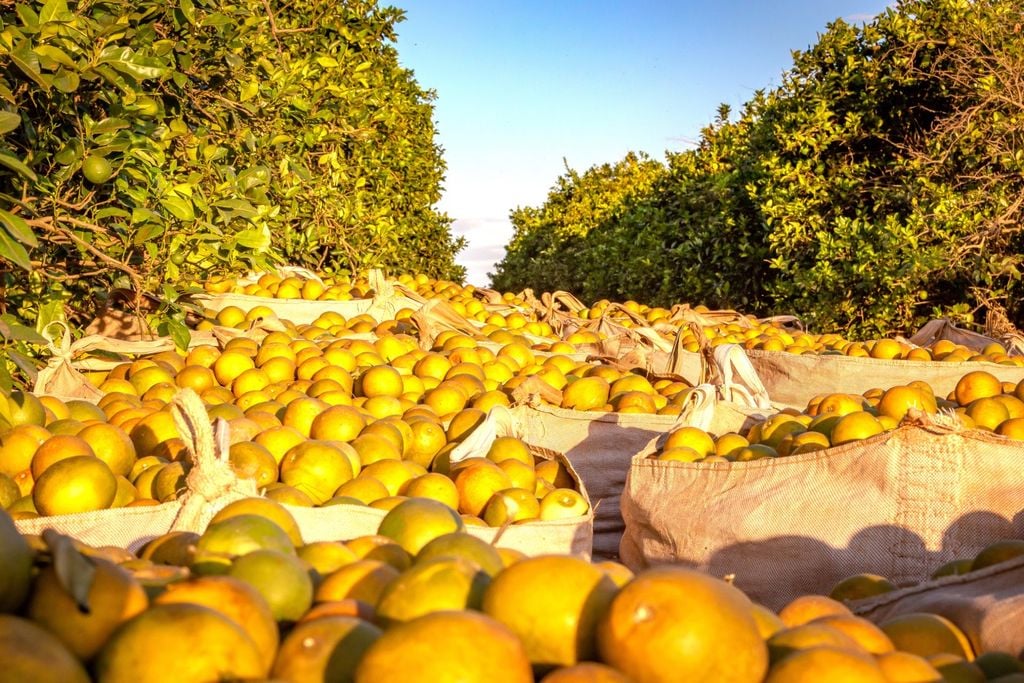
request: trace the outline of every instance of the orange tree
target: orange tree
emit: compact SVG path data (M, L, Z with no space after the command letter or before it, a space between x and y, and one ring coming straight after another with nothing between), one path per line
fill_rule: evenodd
M410 71L399 66L395 40L402 11L366 0L276 2L272 0L85 0L81 2L15 0L0 7L0 282L5 320L36 326L64 316L80 323L113 287L161 294L164 308L157 316L158 330L186 338L172 285L184 277L219 271L240 272L285 261L335 271L355 271L374 265L460 279L454 256L463 244L450 233L450 218L435 211L445 167L434 139L432 92L420 88Z
M1019 325L1024 319L1021 274L1024 215L1024 13L1016 0L905 0L862 27L834 21L810 49L797 53L779 88L756 93L734 120L724 109L694 149L669 155L666 169L643 195L605 206L609 188L562 178L543 208L513 212L517 233L498 272L505 287L538 286L540 276L521 266L524 244L557 244L553 238L525 233L550 230L544 223L522 220L568 203L599 208L572 220L589 227L570 249L546 255L569 270L563 280L543 284L557 288L603 270L585 296L633 298L663 305L678 301L739 308L755 313L796 312L814 327L866 336L912 329L930 316L945 315L976 324L986 312L1006 313ZM589 171L577 177L598 180L603 174Z

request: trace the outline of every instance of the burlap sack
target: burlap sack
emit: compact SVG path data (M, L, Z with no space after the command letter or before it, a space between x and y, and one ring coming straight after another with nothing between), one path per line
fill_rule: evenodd
M136 551L151 539L172 531L203 532L212 518L221 508L239 498L259 495L253 480L239 480L227 463L228 441L227 423L219 420L216 438L201 400L190 390L183 390L175 400L175 419L195 462L187 478L187 489L179 500L150 507L124 508L15 521L19 531L25 534L40 534L46 529L52 529L94 546L116 546ZM593 535L593 507L587 515L571 519L531 522L512 525L504 529L469 526L466 531L500 547L514 548L529 555L550 554L574 554L590 558ZM386 512L373 508L349 505L309 508L286 506L295 518L305 541L342 540L375 533ZM507 410L496 410L474 434L475 438L459 450L455 459L485 455L495 437L512 434L514 426ZM563 454L531 445L531 451L538 457L558 460L565 465L585 499L590 503L585 485Z
M1024 653L1024 557L1019 557L975 572L926 582L869 599L854 602L850 605L855 613L877 623L881 623L895 616L917 612L935 613L950 619L967 635L976 654L999 651L1015 654Z
M803 409L814 396L829 393L848 393L861 394L871 388L887 388L920 379L927 382L939 397L948 395L962 376L974 370L985 370L1003 381L1017 383L1024 379L1024 368L980 361L962 362L887 360L839 355L797 355L784 352L748 350L747 354L774 402Z
M899 584L920 583L936 567L955 558L970 556L997 539L1024 535L1024 474L1021 470L1024 443L981 431L959 431L924 422L844 446L787 457L724 463L663 462L647 458L657 448L654 442L633 459L621 504L626 526L621 548L622 560L635 570L665 562L690 566L718 576L735 575L735 584L754 599L776 609L803 593L828 593L837 581L860 572L878 573Z
M325 312L334 311L347 318L366 313L379 322L393 318L398 311L404 308L417 309L425 303L424 299L406 288L397 289L394 283L387 281L379 271L371 271L370 282L377 295L373 298L342 301L290 299L281 299L240 294L196 294L191 296L192 301L209 310L218 311L229 306L235 306L247 311L259 306L265 306L271 309L278 318L297 324L309 324Z
M239 480L227 462L229 438L227 422L219 419L213 427L202 401L191 389L183 389L174 399L172 413L193 464L186 481L186 490L178 500L156 506L113 509L16 521L17 529L24 534L40 534L49 528L93 546L116 546L135 551L153 538L172 531L203 531L220 508L235 500L258 495L254 480Z

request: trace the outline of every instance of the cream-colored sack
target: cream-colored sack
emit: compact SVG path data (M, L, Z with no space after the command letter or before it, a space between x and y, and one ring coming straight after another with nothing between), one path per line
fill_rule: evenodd
M220 294L216 295L198 294L192 296L193 302L213 311L219 311L229 306L237 306L246 312L260 305L270 308L278 318L297 324L309 324L326 312L336 312L347 318L366 313L379 322L394 318L395 314L403 308L417 309L425 303L424 299L404 288L399 291L394 284L386 280L380 271L370 271L370 284L376 293L373 299L356 299L343 301L323 300L281 299L240 294ZM317 277L309 272L308 276Z
M967 635L976 654L999 651L1016 654L1024 652L1024 556L966 574L948 577L852 603L851 607L855 613L877 623L881 623L895 616L917 612L935 613L950 619Z
M239 480L227 463L228 445L227 423L219 419L213 427L202 401L191 389L185 389L176 394L172 411L176 424L194 464L186 479L187 489L178 500L151 507L121 508L16 521L17 527L22 534L40 534L46 529L52 529L94 546L117 546L135 551L153 538L172 531L203 531L217 511L234 500L258 495L254 480Z
M863 572L880 574L900 584L919 583L936 567L955 558L973 555L995 540L1024 535L1024 471L1024 443L981 431L958 431L929 423L909 426L865 440L821 451L745 462L691 463L657 461L647 457L658 448L654 441L633 459L621 503L626 528L621 547L622 560L634 570L665 563L684 564L718 576L735 575L735 583L755 600L777 609L802 593L828 593L840 579Z
M938 396L943 397L952 392L961 377L971 371L985 370L1005 382L1017 383L1024 379L1024 368L981 361L960 362L888 360L838 355L797 355L783 352L748 350L747 355L774 402L803 409L814 396L830 393L846 393L861 394L871 388L887 388L919 380L927 382Z

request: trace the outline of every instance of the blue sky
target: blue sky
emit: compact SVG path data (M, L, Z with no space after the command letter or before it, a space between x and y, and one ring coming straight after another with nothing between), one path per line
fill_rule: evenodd
M723 101L737 110L758 89L778 85L782 73L791 63L791 50L810 47L829 22L840 17L851 22L864 22L885 9L887 0L726 0L702 2L659 0L517 0L391 0L406 11L406 20L398 25L400 63L414 71L420 86L436 91L435 120L447 167L444 196L438 207L454 219L453 231L470 241L457 260L468 268L467 282L484 286L513 231L507 216L517 206L539 206L566 166L582 171L599 163L618 161L629 151L642 151L657 159L691 146Z

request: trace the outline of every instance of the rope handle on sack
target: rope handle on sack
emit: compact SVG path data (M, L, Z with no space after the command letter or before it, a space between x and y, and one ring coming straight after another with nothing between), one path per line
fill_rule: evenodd
M183 388L172 398L171 411L175 424L193 464L186 478L187 491L182 500L182 507L171 529L197 530L203 510L207 503L226 497L256 497L258 493L254 479L239 479L229 464L230 430L227 422L219 418L212 425L204 404L197 394L190 388Z
M721 374L723 391L728 395L727 400L743 403L753 408L766 409L771 408L771 402L767 390L743 349L735 344L723 344L714 349L714 360ZM733 400L736 395L740 397L741 401ZM739 381L734 381L735 376Z

